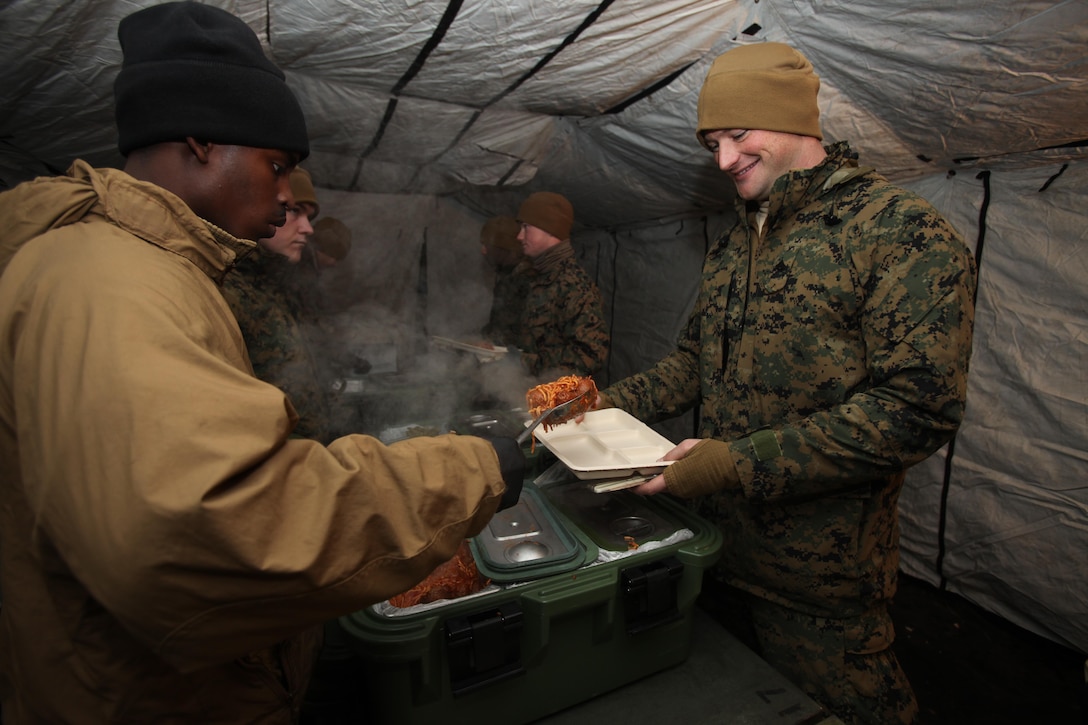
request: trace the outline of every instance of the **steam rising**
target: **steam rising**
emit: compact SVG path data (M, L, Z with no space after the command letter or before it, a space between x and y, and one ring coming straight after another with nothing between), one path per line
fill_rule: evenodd
M494 362L480 362L473 353L441 349L431 343L432 335L478 344L490 312L495 274L480 251L480 219L458 205L438 199L399 195L369 195L321 189L322 213L342 219L353 232L352 251L337 266L321 271L319 285L327 313L310 332L311 346L331 387L339 383L339 390L333 393L336 432L378 434L390 426L418 423L444 426L457 417L483 410L524 411L526 390L538 383L523 370L517 350Z

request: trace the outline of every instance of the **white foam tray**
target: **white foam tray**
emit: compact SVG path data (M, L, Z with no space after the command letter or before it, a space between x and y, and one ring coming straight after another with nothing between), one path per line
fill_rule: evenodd
M610 408L587 412L582 422L568 421L547 431L541 426L533 433L538 441L546 447L580 479L598 479L658 473L673 462L658 460L674 447L673 443L633 416L619 409Z

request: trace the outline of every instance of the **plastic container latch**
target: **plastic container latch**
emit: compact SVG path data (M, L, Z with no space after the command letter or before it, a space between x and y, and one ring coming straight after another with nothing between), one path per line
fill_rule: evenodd
M520 633L523 623L522 609L515 600L447 620L445 626L451 689L454 696L460 696L489 684L501 681L523 672L524 668L520 660Z
M626 630L628 634L637 634L681 618L677 602L677 587L683 573L684 566L674 555L638 566L621 569L620 576L626 619Z

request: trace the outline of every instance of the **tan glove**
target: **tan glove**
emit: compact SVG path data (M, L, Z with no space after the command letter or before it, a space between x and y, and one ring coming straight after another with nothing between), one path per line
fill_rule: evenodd
M729 444L715 439L705 439L697 444L681 459L666 468L664 474L667 491L681 498L693 498L720 490L739 486L740 480L731 453Z

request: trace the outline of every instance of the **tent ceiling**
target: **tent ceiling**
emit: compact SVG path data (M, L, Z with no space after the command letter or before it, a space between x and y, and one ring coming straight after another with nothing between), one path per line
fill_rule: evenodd
M977 163L1027 165L1082 155L1088 115L1088 14L1082 1L969 4L884 0L812 3L805 0L406 0L395 2L330 0L215 1L248 21L287 75L307 114L314 152L306 164L320 186L339 190L452 195L482 213L509 213L530 190L559 189L573 200L581 223L597 227L621 226L722 208L732 191L692 135L698 89L713 57L739 43L779 40L796 45L810 58L822 78L821 103L827 140L850 139L868 164L897 180L974 167ZM15 0L0 9L0 167L7 183L65 168L77 156L101 165L119 165L112 119L112 82L121 60L115 29L119 18L150 2L126 0Z

